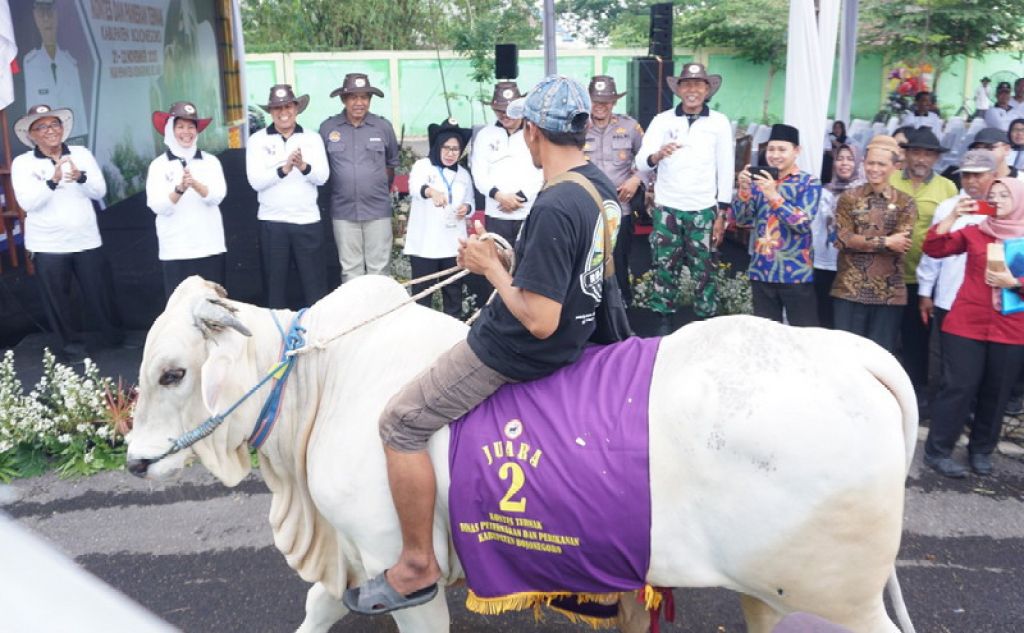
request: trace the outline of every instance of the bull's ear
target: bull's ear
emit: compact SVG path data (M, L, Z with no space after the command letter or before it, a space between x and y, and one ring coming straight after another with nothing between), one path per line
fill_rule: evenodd
M242 335L233 331L227 331L220 334L212 344L208 346L209 354L201 369L201 391L204 404L211 415L218 413L223 408L218 401L224 391L224 387L230 379L231 370L236 360L244 357L244 347L247 341Z

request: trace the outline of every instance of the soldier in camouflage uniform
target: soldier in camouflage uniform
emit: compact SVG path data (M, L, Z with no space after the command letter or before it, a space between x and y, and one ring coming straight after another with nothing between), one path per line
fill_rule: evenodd
M695 279L694 312L698 318L708 318L716 313L716 292L713 273L713 249L721 240L724 233L726 214L732 197L734 173L734 148L732 128L724 114L710 110L706 103L721 85L721 76L707 74L703 64L692 63L684 66L681 76L667 78L669 85L681 100L679 106L656 115L651 121L636 159L636 166L642 172L657 169L651 241L655 278L651 309L661 315L658 333L665 336L672 331L671 315L678 310L679 281L685 265Z

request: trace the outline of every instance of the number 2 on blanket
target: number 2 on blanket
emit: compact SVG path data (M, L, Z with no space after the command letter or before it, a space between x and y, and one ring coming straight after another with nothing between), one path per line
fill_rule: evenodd
M505 495L502 499L499 506L501 511L510 512L525 512L526 506L526 498L522 497L518 500L512 502L511 498L520 491L525 483L525 474L519 464L512 462L507 462L502 464L499 470L499 476L502 481L506 481L511 473L511 481Z

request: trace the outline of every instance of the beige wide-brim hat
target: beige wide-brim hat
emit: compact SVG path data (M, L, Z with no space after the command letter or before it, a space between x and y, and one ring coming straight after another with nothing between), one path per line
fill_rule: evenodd
M25 146L34 148L36 144L31 138L29 132L32 125L41 118L53 117L58 119L62 122L63 132L61 142L65 142L70 137L73 126L73 112L67 108L52 109L49 105L41 104L30 107L28 112L17 120L14 125L14 130L17 137Z

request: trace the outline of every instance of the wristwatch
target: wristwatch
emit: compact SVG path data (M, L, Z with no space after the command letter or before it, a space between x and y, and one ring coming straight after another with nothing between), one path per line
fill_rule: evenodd
M184 194L185 190L180 188L179 186L175 186L174 188L174 192L178 194L180 196Z

